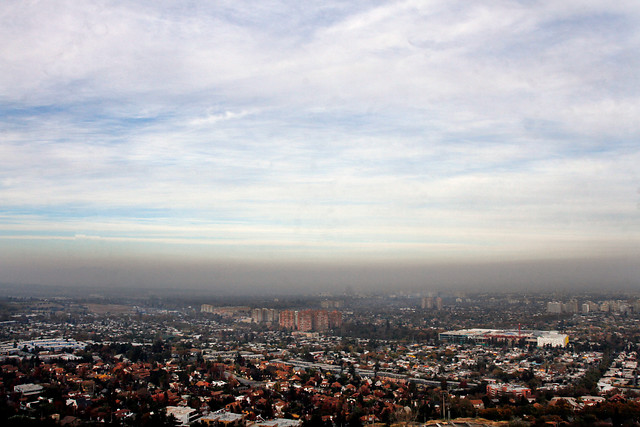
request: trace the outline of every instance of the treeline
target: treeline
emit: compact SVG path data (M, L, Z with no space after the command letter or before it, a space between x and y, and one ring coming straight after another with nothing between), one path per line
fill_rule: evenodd
M640 418L640 403L634 401L622 402L606 402L576 410L564 401L559 401L556 405L543 405L503 406L478 410L477 416L494 421L508 421L521 420L526 421L528 425L545 425L590 426L605 423L604 425L638 425ZM458 414L457 408L452 407L452 417Z
M340 331L342 337L348 337L377 340L394 340L407 343L410 342L435 342L438 338L438 333L435 329L427 328L419 328L421 329L412 328L402 325L394 325L387 321L385 324L381 325L355 321L344 323Z

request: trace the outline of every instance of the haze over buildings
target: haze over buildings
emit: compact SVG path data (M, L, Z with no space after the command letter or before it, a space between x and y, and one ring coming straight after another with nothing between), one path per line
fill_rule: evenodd
M452 1L315 3L264 2L203 4L127 2L117 3L56 1L47 3L7 1L0 6L0 233L0 282L141 287L210 287L234 293L250 289L344 289L346 284L364 287L512 286L516 287L601 286L634 288L638 286L640 237L640 126L640 80L640 5L635 1L554 1L484 4Z

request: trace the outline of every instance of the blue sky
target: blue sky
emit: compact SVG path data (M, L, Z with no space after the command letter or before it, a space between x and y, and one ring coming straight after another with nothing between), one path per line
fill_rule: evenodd
M499 2L415 1L383 2L267 2L5 1L0 7L0 233L0 281L34 283L92 281L91 276L74 277L74 269L97 264L109 278L95 283L112 283L119 259L142 260L129 269L139 275L150 260L177 260L181 262L342 263L408 262L429 265L560 259L606 259L637 256L640 243L640 3L634 1L563 1Z

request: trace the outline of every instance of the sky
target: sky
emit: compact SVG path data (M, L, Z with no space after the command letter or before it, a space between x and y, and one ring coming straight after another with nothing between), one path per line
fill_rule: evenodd
M440 286L640 286L640 128L640 1L605 1L281 1L6 1L0 5L0 282L88 286L199 287L218 289L319 289L325 286L435 287Z

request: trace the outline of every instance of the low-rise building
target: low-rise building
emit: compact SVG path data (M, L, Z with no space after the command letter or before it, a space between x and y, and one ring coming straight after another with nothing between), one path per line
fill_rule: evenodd
M189 425L197 419L199 415L195 409L189 407L179 406L166 406L166 412L167 416L173 416L177 421L179 425Z

